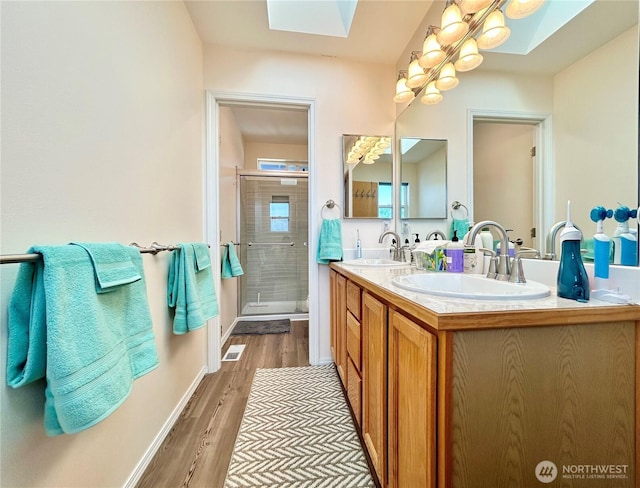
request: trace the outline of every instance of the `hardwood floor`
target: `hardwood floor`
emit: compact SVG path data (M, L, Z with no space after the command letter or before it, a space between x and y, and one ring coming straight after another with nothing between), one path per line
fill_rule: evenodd
M223 486L227 470L232 454L236 436L240 426L250 390L255 370L261 368L308 366L308 321L292 321L291 332L286 334L275 334L231 336L223 346L223 355L231 344L247 344L238 362L223 362L220 371L205 376L167 437L162 444L137 485L137 488L179 487L216 488Z

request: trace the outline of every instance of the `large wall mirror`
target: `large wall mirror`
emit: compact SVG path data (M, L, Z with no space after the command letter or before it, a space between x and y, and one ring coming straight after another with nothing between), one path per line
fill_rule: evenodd
M344 218L370 218L391 219L393 215L393 193L392 189L393 173L392 141L390 136L364 135L343 135Z
M597 0L590 2L547 2L530 18L532 31L547 31L546 23L558 18L548 9L566 4L581 4L581 11L526 54L503 53L483 50L484 62L475 70L458 74L460 83L454 90L443 92L443 100L437 105L422 105L419 95L396 119L396 134L398 138L444 139L448 140L448 200L457 200L468 206L473 220L495 220L515 230L526 214L534 213L531 225L525 225L516 237L528 238L533 227L537 235L526 243L544 252L550 228L554 223L566 219L566 200L572 202L572 219L581 228L586 239L591 239L597 226L589 218L590 209L597 205L615 209L619 202L631 208L639 206L640 181L638 156L639 16L637 1ZM516 158L508 156L498 143L516 140L511 131L493 129L490 123L522 124L527 117L535 128L525 145L524 158L533 167L518 174L532 175L529 189L517 189L524 176L514 176ZM518 39L530 27L513 20L512 37L502 46L511 50ZM490 215L485 215L475 198L484 191L486 201L492 201ZM605 232L611 237L618 223L610 218L605 224ZM484 151L489 166L479 167L480 151ZM478 139L489 134L503 134L490 139ZM637 221L628 221L631 229L638 229ZM531 146L536 146L536 152L530 157ZM438 23L435 11L432 24Z
M426 139L402 137L399 144L401 181L400 196L400 218L407 219L442 219L447 217L447 189L446 185L447 171L447 141L443 140Z

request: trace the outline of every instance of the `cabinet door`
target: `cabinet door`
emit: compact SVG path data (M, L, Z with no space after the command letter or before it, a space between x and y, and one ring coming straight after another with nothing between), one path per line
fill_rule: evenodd
M388 427L389 440L388 453L388 487L436 487L436 337L393 309L389 313L389 343L388 382L389 386Z
M362 417L361 413L362 409L361 404L361 395L362 383L359 372L350 357L347 360L347 378L348 382L347 389L347 396L356 420L358 426L362 426Z
M387 374L386 355L387 321L387 307L369 294L365 292L362 307L362 361L362 377L363 391L362 406L363 410L362 427L362 435L378 478L382 487L386 487L386 441L387 385L386 378Z
M347 387L347 347L346 343L347 339L347 328L346 324L347 312L346 288L347 279L337 273L336 280L336 355L335 359L338 373L345 388Z

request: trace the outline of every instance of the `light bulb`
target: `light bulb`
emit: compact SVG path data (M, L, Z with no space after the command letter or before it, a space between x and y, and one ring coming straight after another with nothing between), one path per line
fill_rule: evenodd
M436 66L442 62L446 56L437 40L436 35L433 33L427 36L423 44L423 53L417 62L424 68L431 68Z
M514 19L520 19L528 16L532 14L541 7L545 0L511 0L506 9L505 12L508 17Z
M510 29L505 26L504 14L498 9L490 13L485 20L482 33L477 40L477 44L480 49L492 49L504 43L510 37Z
M472 70L478 67L483 62L483 56L478 53L478 48L474 38L470 36L462 45L460 51L458 60L454 64L456 70L463 72Z
M449 62L450 63L445 64L441 71L438 79L435 83L435 85L439 90L444 91L449 90L457 86L459 82L459 80L456 76L455 68L453 64Z
M462 21L462 15L459 7L454 2L445 9L442 16L441 29L436 37L438 42L442 45L449 45L454 43L461 39L469 30L469 25L465 22Z
M396 103L408 102L414 99L415 95L413 91L406 86L407 79L402 75L398 80L396 86L396 93L393 99Z
M410 88L415 88L420 87L427 81L427 76L424 70L420 65L417 55L410 64L408 68L408 76L406 84Z
M491 4L493 0L461 0L460 4L460 8L466 13L474 13L479 11Z
M421 99L421 103L431 105L439 103L443 97L437 87L435 81L429 82Z

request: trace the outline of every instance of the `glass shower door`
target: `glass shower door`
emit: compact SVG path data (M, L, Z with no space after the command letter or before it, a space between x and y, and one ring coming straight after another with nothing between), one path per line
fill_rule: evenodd
M245 272L240 281L238 314L242 316L251 315L290 314L309 312L305 306L308 294L308 178L301 176L259 176L253 175L239 175L239 195L240 261Z

